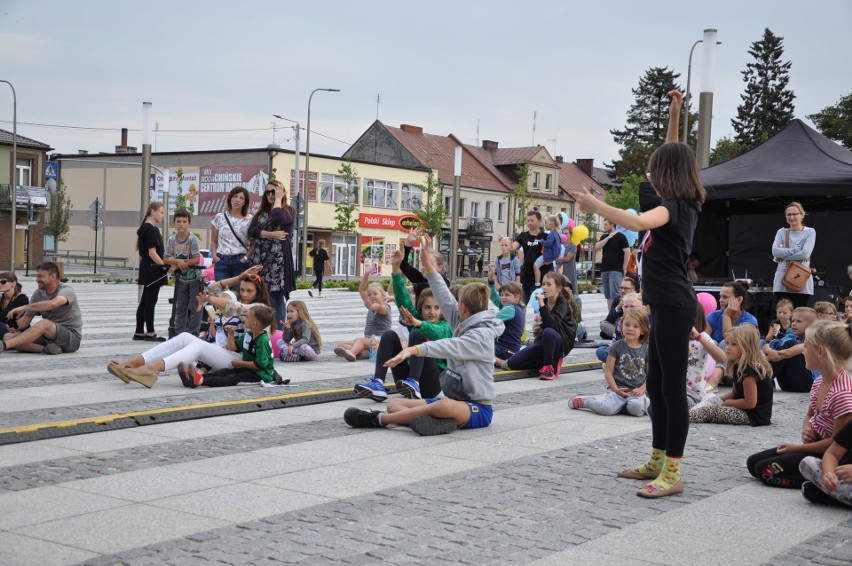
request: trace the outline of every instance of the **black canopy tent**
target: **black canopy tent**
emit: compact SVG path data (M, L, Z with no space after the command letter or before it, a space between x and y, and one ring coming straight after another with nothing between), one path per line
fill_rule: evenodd
M726 279L733 273L738 277L748 277L771 285L776 267L771 255L771 247L776 230L786 225L783 215L784 206L792 201L801 202L807 212L805 224L817 230L817 241L811 262L812 266L824 270L829 285L849 288L846 266L852 262L852 152L845 150L796 118L783 130L756 148L730 161L701 171L701 179L707 191L707 200L702 209L694 241L694 250L701 255L701 276ZM639 194L643 210L659 201L650 185L644 182Z

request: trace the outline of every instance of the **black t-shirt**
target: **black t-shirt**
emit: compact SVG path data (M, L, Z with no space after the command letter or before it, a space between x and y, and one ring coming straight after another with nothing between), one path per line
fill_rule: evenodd
M746 410L749 420L751 426L765 426L771 424L772 407L773 403L774 381L770 376L760 380L758 373L750 366L746 366L743 373L743 380L750 376L756 380L757 392L757 405L752 409ZM733 384L733 399L744 399L744 390L741 380L735 380Z
M543 245L547 236L543 231L539 231L538 235L532 236L528 230L519 234L515 239L523 253L524 260L523 263L523 273L522 278L525 280L534 278L534 274L533 265L536 259L542 255L543 251Z
M314 260L314 266L315 270L323 270L325 262L329 259L327 251L323 248L313 248L309 254Z
M624 249L630 247L627 239L625 235L616 231L613 235L607 236L605 245L602 250L601 272L614 271L623 272L624 268Z
M138 252L140 257L138 284L143 285L147 285L155 281L166 273L165 269L155 265L149 254L149 249L154 248L159 256L162 258L164 254L164 247L162 237L158 228L145 221L137 232L139 244L139 248ZM157 283L161 285L166 283L166 278L163 278Z
M691 251L693 238L699 212L699 206L683 200L666 200L659 205L668 208L671 220L664 226L651 230L640 248L642 254L641 283L646 302L651 305L660 304L676 307L694 307L696 302L694 290L687 274L686 262Z

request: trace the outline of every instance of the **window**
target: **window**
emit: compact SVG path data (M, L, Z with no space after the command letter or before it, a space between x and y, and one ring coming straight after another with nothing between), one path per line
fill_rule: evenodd
M540 184L540 172L534 172L533 177L533 188L539 188Z
M493 202L491 201L486 201L485 206L485 218L493 218L492 213L493 215Z
M458 217L461 217L460 218L465 216L466 204L467 199L465 198L460 198L459 201L459 212Z
M17 169L16 181L18 185L32 186L32 160L19 158L16 161L16 171Z
M445 195L444 204L448 214L452 214L452 197L446 196Z
M547 215L551 215L553 212L553 210L551 206L548 206L547 205L546 210Z
M546 177L545 191L550 192L552 191L552 187L553 175L551 174L547 174Z
M370 206L397 209L398 207L397 201L398 197L397 192L397 184L387 181L368 179L365 182L365 204Z
M328 174L322 174L320 202L335 203L346 202L348 196L348 202L356 204L359 202L359 188L358 184L359 180L356 178L352 180L352 185L348 191L343 176Z
M480 218L480 203L478 202L474 202L472 203L471 204L471 217L476 218Z
M505 219L505 209L506 203L504 202L499 202L498 205L498 215L497 220L500 221L504 221Z
M401 208L404 210L422 210L422 190L420 186L412 184L403 184L402 187Z

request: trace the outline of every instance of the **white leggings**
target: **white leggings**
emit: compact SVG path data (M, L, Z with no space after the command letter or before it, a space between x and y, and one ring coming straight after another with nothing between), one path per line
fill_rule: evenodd
M200 360L214 370L230 368L232 360L241 358L238 353L226 350L212 343L207 342L188 333L183 333L150 349L142 354L146 365L158 360L163 360L165 364L165 371L170 371L176 368L181 361L190 364Z
M644 408L645 395L634 397L623 397L608 389L604 399L600 400L592 398L585 399L584 404L585 408L602 415L611 416L620 413L625 407L628 414L632 416L641 416L645 413Z

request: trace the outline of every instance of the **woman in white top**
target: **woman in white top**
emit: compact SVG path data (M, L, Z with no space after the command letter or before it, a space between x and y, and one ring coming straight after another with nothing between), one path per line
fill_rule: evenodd
M814 229L803 225L805 212L801 204L797 202L790 202L785 209L785 215L789 228L782 228L777 231L772 248L773 259L778 263L774 279L773 290L776 302L783 298L789 299L793 304L795 308L807 306L814 292L813 278L809 277L807 282L801 290L796 291L783 285L782 280L787 270L787 262L798 262L809 268L809 261L815 245L816 233ZM786 243L789 232L789 244Z
M230 192L226 200L228 210L216 214L211 223L211 249L216 281L239 276L246 267L244 259L250 243L246 232L253 217L248 213L250 202L249 192L243 187L234 187Z

